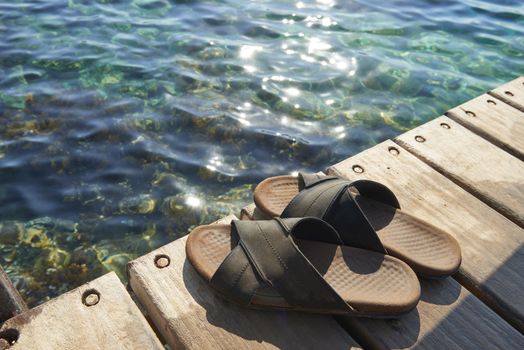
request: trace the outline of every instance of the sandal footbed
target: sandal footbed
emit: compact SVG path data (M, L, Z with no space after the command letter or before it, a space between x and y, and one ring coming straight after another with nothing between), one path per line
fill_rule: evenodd
M434 226L419 219L401 210L358 195L354 195L357 202L376 231L384 246L390 255L394 256L409 264L419 275L436 278L449 276L457 271L461 263L461 253L459 244L452 236ZM265 214L272 217L278 217L291 200L299 193L298 177L288 176L275 176L262 181L256 188L254 192L254 201L258 208Z
M385 317L406 313L415 307L420 297L420 286L414 272L404 263L393 257L361 249L318 242L302 240L294 240L301 251L342 298L348 302L355 310L356 315L380 316ZM186 246L187 257L200 275L209 282L217 269L233 247L231 240L230 225L209 225L198 227L190 233ZM255 308L284 309L292 309L304 311L312 311L299 308L294 308L275 292L268 288L262 288L256 292L251 301L251 306Z

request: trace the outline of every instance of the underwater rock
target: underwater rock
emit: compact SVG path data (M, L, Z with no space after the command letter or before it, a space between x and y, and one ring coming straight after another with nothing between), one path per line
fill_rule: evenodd
M215 47L214 46L210 47L207 47L201 51L198 55L200 59L207 60L209 60L219 58L223 58L226 56L226 52L223 48L219 47Z
M0 223L0 244L7 245L16 245L23 236L24 236L25 228L23 224L19 222L13 221L8 221L6 222Z
M57 268L67 266L69 262L70 257L70 253L64 250L57 247L51 247L46 249L43 255L37 262L35 267L39 264L47 269L50 268Z
M119 202L119 207L120 211L124 213L147 214L153 213L156 207L156 201L151 195L147 194L143 194L135 197L125 198Z
M73 221L56 218L46 217L37 218L29 221L24 225L27 227L40 227L44 228L48 230L61 231L73 231L75 228L75 224Z
M152 185L156 187L157 186L169 193L182 191L187 188L187 180L183 176L178 174L165 172L160 173L156 174L154 179Z
M196 222L203 212L203 208L204 204L201 198L197 196L191 194L183 193L179 193L179 194L165 198L162 205L162 211L167 215L179 217L186 219L194 218Z
M77 234L77 224L70 220L47 217L41 217L28 221L24 226L25 230L23 235L20 237L20 241L25 244L29 244L36 248L43 248L48 246L61 245L71 245L78 241L79 236Z
M83 265L87 266L91 264L97 260L97 254L96 250L92 247L91 247L82 246L77 248L72 252L70 260L70 264Z
M148 10L153 10L169 8L171 7L169 1L165 0L136 0L132 2L133 6L134 6Z
M95 222L89 233L91 237L97 240L101 238L111 238L116 239L130 235L138 234L146 229L147 225L147 219L140 216L135 216L131 217L126 215L120 215L118 216L104 217Z
M120 254L115 254L108 257L103 261L104 266L111 271L115 271L122 280L126 280L126 275L125 271L126 271L127 264L133 257L128 254L122 253L118 253Z
M46 230L42 228L33 227L29 227L26 231L22 239L22 242L31 246L35 248L43 248L48 247L52 243L47 235Z
M41 120L17 121L12 122L6 126L3 127L2 133L5 137L9 138L13 138L19 136L30 134L42 134L54 132L57 132L60 126L60 122L55 119L43 119Z

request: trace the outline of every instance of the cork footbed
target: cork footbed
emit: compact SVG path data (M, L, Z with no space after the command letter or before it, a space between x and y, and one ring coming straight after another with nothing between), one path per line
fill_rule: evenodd
M414 271L422 276L433 278L446 277L457 271L461 263L461 253L459 244L451 235L403 211L355 194L356 201L374 228L389 254L398 258L409 264ZM256 188L254 192L254 201L258 208L265 214L272 217L279 216L291 200L299 191L298 178L290 176L275 176L262 181Z
M415 307L420 297L420 286L414 272L404 263L393 257L356 248L340 246L312 241L294 240L300 249L313 265L338 294L355 309L354 316L393 317L407 312ZM209 282L219 266L232 249L230 230L231 225L209 225L198 227L189 234L186 249L188 259L203 278ZM251 307L269 309L280 309L306 311L313 311L300 308L294 308L271 289L258 290L252 300ZM221 295L227 299L233 302L228 296Z

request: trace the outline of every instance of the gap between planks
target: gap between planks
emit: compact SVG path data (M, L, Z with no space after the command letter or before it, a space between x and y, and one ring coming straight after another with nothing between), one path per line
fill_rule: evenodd
M460 272L462 282L468 281L466 285L474 290L474 294L482 296L481 300L490 300L490 306L521 332L524 332L524 305L515 301L524 299L524 276L520 273L524 268L524 259L521 251L524 247L524 230L458 186L407 151L391 141L386 141L329 168L328 174L344 177L351 180L366 179L380 182L391 188L398 198L404 210L452 234L460 243L463 255L463 260ZM352 169L359 165L364 171L361 175Z
M498 98L504 101L508 104L524 112L524 76L520 76L512 81L505 84L494 89L489 92L489 94Z
M469 101L446 112L445 115L487 140L521 160L524 160L524 113L521 111L488 94L484 94Z
M336 319L358 343L369 349L414 348L453 348L478 347L488 345L501 348L517 348L524 344L524 338L513 329L486 305L458 283L451 278L441 280L429 280L421 279L422 294L420 303L415 310L397 319L386 320L335 316ZM255 204L250 204L242 209L243 220L262 220L267 218L252 215L257 211ZM496 338L502 335L502 340L488 340L489 337ZM467 323L470 318L472 322ZM468 327L472 328L464 331Z
M524 213L522 209L524 205L524 163L515 157L477 135L445 116L441 116L407 132L395 138L394 142L446 177L520 226L524 228Z
M1 339L5 337L11 340L18 338L14 344L7 344L0 339L0 350L8 347L13 350L24 350L29 349L50 350L61 349L68 350L87 349L91 350L134 349L165 349L140 311L127 292L115 273L111 272L30 310L26 311L4 322L0 328Z

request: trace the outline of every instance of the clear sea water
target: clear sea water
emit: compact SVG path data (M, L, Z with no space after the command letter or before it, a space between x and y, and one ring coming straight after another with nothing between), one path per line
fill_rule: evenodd
M114 269L124 279L126 262L187 233L190 228L236 212L251 200L252 185L269 176L297 171L316 171L442 114L448 109L524 73L524 2L520 0L483 1L477 0L333 0L273 1L75 0L0 1L0 263L32 306Z

